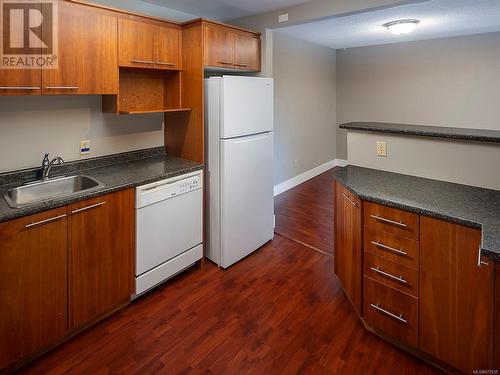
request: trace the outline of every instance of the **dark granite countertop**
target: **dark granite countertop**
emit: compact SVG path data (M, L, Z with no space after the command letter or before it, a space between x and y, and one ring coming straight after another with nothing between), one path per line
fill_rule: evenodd
M500 143L500 131L493 130L460 128L431 126L403 124L375 122L352 122L341 124L339 128L350 130L360 131L406 135L463 140L470 141L493 142Z
M121 154L79 162L73 162L54 169L54 177L65 175L81 174L93 177L104 183L104 187L95 190L85 191L69 197L49 200L27 207L16 209L9 207L3 196L6 191L12 187L21 185L23 180L28 181L33 179L39 169L31 169L10 173L0 174L0 183L4 183L0 187L0 222L37 213L87 199L128 188L142 185L178 175L204 169L202 164L167 155L158 149L151 149Z
M335 179L349 190L364 200L382 204L457 223L482 229L482 254L493 260L500 262L500 191L487 189L400 174L353 166L348 166L335 172Z

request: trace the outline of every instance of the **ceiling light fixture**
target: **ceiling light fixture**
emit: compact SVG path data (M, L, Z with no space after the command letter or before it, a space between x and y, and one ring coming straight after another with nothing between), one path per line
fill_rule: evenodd
M408 34L415 30L415 29L420 21L416 19L404 19L400 20L397 20L386 23L382 25L384 27L392 33L396 35Z

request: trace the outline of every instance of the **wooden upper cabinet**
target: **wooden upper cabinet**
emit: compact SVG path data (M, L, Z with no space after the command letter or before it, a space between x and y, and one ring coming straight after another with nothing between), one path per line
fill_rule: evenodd
M205 39L204 54L204 66L227 68L235 68L235 34L222 26L214 25L205 25L204 30Z
M182 37L181 30L170 27L156 26L154 58L156 68L165 69L181 69L181 59Z
M0 69L0 95L41 95L41 85L42 73L40 69L20 70Z
M261 42L260 38L254 35L244 34L239 33L235 35L235 66L237 69L253 71L261 71Z
M66 207L0 224L0 333L0 371L15 362L37 353L60 340L67 333L67 232Z
M204 36L204 66L213 67L253 71L261 71L261 40L259 34L248 32L222 25L208 22L204 22L203 28Z
M117 43L117 17L105 14L99 10L87 6L61 1L58 4L58 31L59 47L57 52L58 62L58 69L43 69L43 94L114 94L118 92Z
M180 69L181 61L181 30L173 27L161 26L151 23L137 21L125 19L119 19L119 66L124 67L167 69Z
M118 44L119 50L119 65L125 67L154 67L154 58L153 54L154 48L154 34L155 26L149 23L135 21L124 19L118 19L119 30L118 33L119 40Z
M134 252L133 241L134 192L130 189L70 205L68 209L69 219L69 329L76 329L90 323L110 311L127 302L132 292L134 272L133 267Z
M335 213L334 223L335 229L335 246L334 250L335 272L341 282L345 292L351 302L361 316L362 308L362 225L361 201L341 185L336 182L335 189L334 211Z
M42 77L40 68L34 67L30 69L7 69L3 62L0 68L0 95L40 95L41 91L41 83ZM29 55L29 58L38 59L41 55L41 51L34 51L34 54ZM17 64L15 63L17 55L9 55L5 57L12 57L13 59L9 62L8 66ZM41 4L36 6L41 9Z
M485 263L478 265L478 255L482 235L479 230L423 216L420 220L421 229L420 280L420 313L419 334L420 350L466 373L471 373L475 370L493 368L493 324L494 302L494 263L486 259L479 259Z

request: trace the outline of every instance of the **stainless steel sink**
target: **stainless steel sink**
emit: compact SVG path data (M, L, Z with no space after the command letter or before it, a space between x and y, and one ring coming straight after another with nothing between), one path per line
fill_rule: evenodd
M57 178L45 181L41 181L25 185L11 189L4 194L4 197L10 207L15 208L20 208L51 199L68 197L75 194L85 191L99 188L106 185L92 177L81 175Z

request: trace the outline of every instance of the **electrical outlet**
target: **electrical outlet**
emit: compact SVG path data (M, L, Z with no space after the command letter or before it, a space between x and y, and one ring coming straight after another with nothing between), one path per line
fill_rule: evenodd
M289 14L287 13L285 14L283 14L279 15L278 20L279 23L287 22L289 19Z
M90 146L90 140L81 140L80 145L80 155L88 155L91 153Z
M376 143L377 151L377 156L386 157L387 157L387 146L385 141L380 141Z
M294 160L294 168L298 168L299 166L299 161L298 160Z

